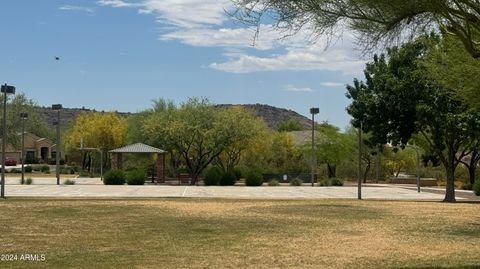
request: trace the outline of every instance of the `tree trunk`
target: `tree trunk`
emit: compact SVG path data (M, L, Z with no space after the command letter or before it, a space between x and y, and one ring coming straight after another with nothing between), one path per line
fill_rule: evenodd
M455 169L453 165L451 164L447 164L449 165L445 165L447 179L446 177L446 192L444 202L456 202L455 195L455 187L454 183L455 179L455 172L454 174Z
M336 176L336 165L331 165L327 163L328 177L329 178L335 178Z
M446 181L446 192L445 197L443 201L446 202L456 202L455 195L455 166L454 162L455 161L450 158L449 157L446 163L445 162L446 176L447 176Z
M191 174L191 178L192 176L190 184L192 186L197 185L199 176L198 174Z
M471 155L469 166L468 165L470 183L473 185L475 183L476 175L476 170L479 159L479 152L476 150L474 150Z
M363 177L363 183L367 183L367 177L370 170L371 164L370 162L369 162L366 167L365 170Z
M474 165L472 165L468 167L469 173L469 178L470 184L474 185L473 184L475 183L476 171L476 164Z

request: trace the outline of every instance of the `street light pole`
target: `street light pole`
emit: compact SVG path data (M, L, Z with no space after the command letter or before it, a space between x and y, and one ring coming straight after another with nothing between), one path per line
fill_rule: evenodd
M3 96L3 127L2 148L2 166L1 164L2 169L1 174L1 190L0 192L1 198L5 198L5 172L6 148L7 142L6 144L7 136L7 125L6 114L7 108L6 110L7 102L7 94L15 94L15 88L16 87L5 84L1 86L1 91L4 95Z
M60 161L61 147L60 128L60 112L62 108L62 104L54 104L56 105L52 105L52 110L57 111L56 131L57 142L56 147L56 171L57 185L60 185Z
M22 121L22 146L21 157L22 173L21 178L21 182L24 182L25 178L24 179L25 171L25 166L24 168L25 162L25 122L28 118L28 114L26 113L20 113L20 117Z
M358 172L357 170L358 176L358 199L361 200L362 198L362 177L361 179L362 171L362 163L361 165L362 157L362 136L363 122L360 122L360 127L358 131Z
M420 154L419 149L417 146L413 145L408 145L407 143L406 147L409 147L414 149L416 153L416 157L417 161L416 166L416 174L417 190L419 194L421 192L420 173Z
M314 115L319 113L319 108L312 108L311 107L310 112L312 115L312 132L311 159L311 183L312 187L314 187L315 175L316 163L315 144L315 124L314 117L316 116Z

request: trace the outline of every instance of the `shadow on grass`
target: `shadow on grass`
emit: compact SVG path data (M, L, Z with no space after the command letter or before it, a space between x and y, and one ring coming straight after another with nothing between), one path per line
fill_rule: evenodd
M356 220L367 220L376 219L384 217L388 214L385 210L377 208L373 208L356 205L330 204L294 204L292 205L275 205L267 207L252 209L256 212L261 213L268 213L281 216L290 216L310 218L313 217L325 218L349 221Z
M417 266L405 267L396 267L393 269L480 269L480 265L468 265L466 266L421 266L415 267Z

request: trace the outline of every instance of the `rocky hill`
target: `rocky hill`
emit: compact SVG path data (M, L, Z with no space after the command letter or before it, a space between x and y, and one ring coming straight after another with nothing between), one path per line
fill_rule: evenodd
M241 105L235 105L236 106L240 106L246 109L252 111L256 115L264 119L266 123L269 127L273 129L277 129L281 123L292 119L298 121L305 129L309 129L311 125L311 120L304 116L292 110L285 109L272 106L264 104L245 104ZM220 105L217 105L217 107L229 107L234 105L230 104L224 104Z
M100 112L95 110L83 108L64 108L61 112L61 118L62 124L73 122L78 115L85 112ZM57 112L52 110L50 107L39 107L38 112L45 120L51 127L53 127L53 123L56 121L57 117ZM126 117L128 116L132 114L130 113L116 112L120 115Z
M294 111L285 109L263 104L245 104L243 105L236 105L237 106L241 106L248 110L253 111L254 114L264 119L268 126L273 129L277 129L280 124L288 120L293 119L301 123L307 130L312 122L306 117ZM83 108L63 108L61 114L62 122L72 122L80 113L87 112L94 112L94 110ZM39 114L47 121L47 123L53 127L53 123L56 119L57 115L55 111L48 107L39 107L38 110ZM230 104L221 104L216 107L225 108L230 107L235 105ZM132 114L130 113L117 112L119 115L127 117Z

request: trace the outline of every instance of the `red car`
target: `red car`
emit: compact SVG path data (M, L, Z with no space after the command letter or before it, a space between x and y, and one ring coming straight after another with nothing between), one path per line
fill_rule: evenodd
M8 166L16 166L17 164L16 160L15 159L7 158L5 161L5 165Z

